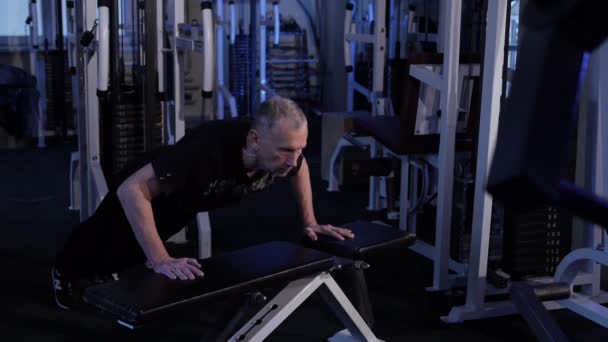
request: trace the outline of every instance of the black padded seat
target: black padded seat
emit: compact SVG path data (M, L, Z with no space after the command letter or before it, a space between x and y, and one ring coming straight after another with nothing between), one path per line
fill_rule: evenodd
M334 257L325 253L286 242L270 242L199 261L206 276L199 279L186 281L170 279L163 275L152 271L142 265L122 274L120 280L111 283L94 286L86 289L83 298L88 303L108 312L123 321L135 325L161 312L165 312L174 307L192 303L199 303L216 298L243 293L281 282L286 282L330 270L336 266Z
M401 108L395 116L372 116L370 112L359 111L343 113L341 114L353 121L346 126L352 127L353 135L370 136L397 155L437 154L439 150L439 134L433 134L419 135L415 134L419 98L421 82L409 74L410 65L443 65L443 54L414 54L403 64L403 81L399 88L398 99L393 100L401 102L396 107ZM473 147L477 136L481 98L481 77L474 77L467 127L464 132L456 134L455 147L457 151L470 151ZM481 60L480 55L472 55L462 54L459 59L460 64L480 64Z
M354 120L353 125L355 134L363 136L371 136L395 154L400 155L429 154L437 154L439 150L439 134L419 135L415 136L406 134L407 130L402 127L402 120L396 116L373 116L369 113L355 112L347 114ZM473 142L467 134L457 134L456 139L456 150L461 151L470 150Z
M339 240L320 234L317 241L305 240L305 246L321 250L327 253L341 257L357 260L362 260L369 253L391 248L406 248L412 245L416 240L416 236L411 233L407 233L385 225L362 221L357 221L338 226L350 229L355 235L354 239Z

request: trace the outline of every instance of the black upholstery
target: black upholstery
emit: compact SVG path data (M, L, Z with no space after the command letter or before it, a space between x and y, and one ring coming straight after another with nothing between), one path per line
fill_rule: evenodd
M353 259L363 259L366 254L385 248L400 247L406 248L414 243L416 239L414 234L403 232L388 226L362 221L357 221L339 226L352 230L355 236L354 239L339 240L323 235L319 235L318 240L314 241L308 240L304 245L338 256Z
M219 297L239 293L266 286L270 283L293 280L320 272L330 270L334 265L334 259L331 255L285 242L271 242L199 261L205 274L203 278L190 281L172 280L161 274L152 272L143 265L123 274L119 281L87 288L83 297L85 301L106 311L129 323L137 324L159 312L187 303L197 303Z

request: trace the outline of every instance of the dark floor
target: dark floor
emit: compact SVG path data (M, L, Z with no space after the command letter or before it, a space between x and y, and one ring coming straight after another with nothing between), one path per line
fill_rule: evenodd
M73 144L64 143L41 149L0 150L0 227L3 237L0 241L0 271L4 280L0 282L0 341L109 341L113 340L160 341L197 341L210 324L233 304L229 301L210 304L196 312L187 312L179 317L170 317L165 323L132 331L119 327L114 321L95 311L62 311L54 306L48 272L55 254L78 219L77 213L68 210L69 200L68 166ZM448 313L450 306L462 300L442 293L431 293L424 290L432 281L431 262L409 251L402 251L370 260L372 268L366 273L376 319L375 333L385 341L452 341L456 340L491 341L534 340L529 330L520 317L514 316L448 325L438 318ZM215 245L223 250L230 250L270 240L298 239L296 207L288 199L290 195L286 184L276 184L271 191L250 198L239 205L211 213ZM320 168L318 122L313 119L307 159L311 167L317 216L320 222L338 224L368 216L365 210L367 195L364 191L326 193L319 179ZM321 341L342 328L320 299L315 295L270 336L271 341ZM553 313L572 340L589 341L606 341L608 331L567 311Z

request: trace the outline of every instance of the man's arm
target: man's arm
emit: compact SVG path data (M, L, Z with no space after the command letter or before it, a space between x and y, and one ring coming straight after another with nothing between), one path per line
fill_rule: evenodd
M162 273L174 280L177 276L181 279L194 279L195 275L203 276L199 263L194 259L188 258L174 259L168 253L158 233L154 219L151 202L154 198L160 194L160 183L151 164L148 163L125 180L117 189L117 195L136 238L147 258L146 264L157 272Z
M349 238L353 238L354 236L350 230L334 227L330 225L319 225L315 217L313 205L312 194L309 169L305 158L304 157L300 169L290 179L296 200L300 210L303 221L304 231L307 236L312 240L317 240L317 234L328 235L340 240L344 240L344 237Z

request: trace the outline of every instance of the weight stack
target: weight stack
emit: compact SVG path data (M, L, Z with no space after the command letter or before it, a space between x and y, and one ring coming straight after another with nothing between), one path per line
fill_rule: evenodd
M452 259L462 263L468 263L470 256L472 233L473 218L474 196L475 185L472 179L466 178L455 177L453 191L452 222L450 253ZM501 262L503 255L503 217L501 208L494 204L491 211L490 228L490 235L488 260L490 264L496 264Z
M504 271L510 274L515 280L532 276L552 276L558 264L570 250L573 215L565 210L548 205L525 213L505 208L505 224L503 245L504 253L503 261Z
M46 90L47 97L46 106L46 128L56 131L61 131L63 135L67 135L67 130L75 128L72 93L71 80L67 63L67 55L65 51L55 50L45 50L45 56L44 60L45 66Z
M144 107L140 97L135 91L135 93L121 94L120 101L112 118L112 174L114 175L125 167L131 161L141 156L145 151L144 120Z
M251 114L251 111L249 107L250 67L249 49L250 43L249 35L239 34L235 36L235 44L230 46L229 54L230 86L230 90L236 101L237 111L240 115L245 114Z

